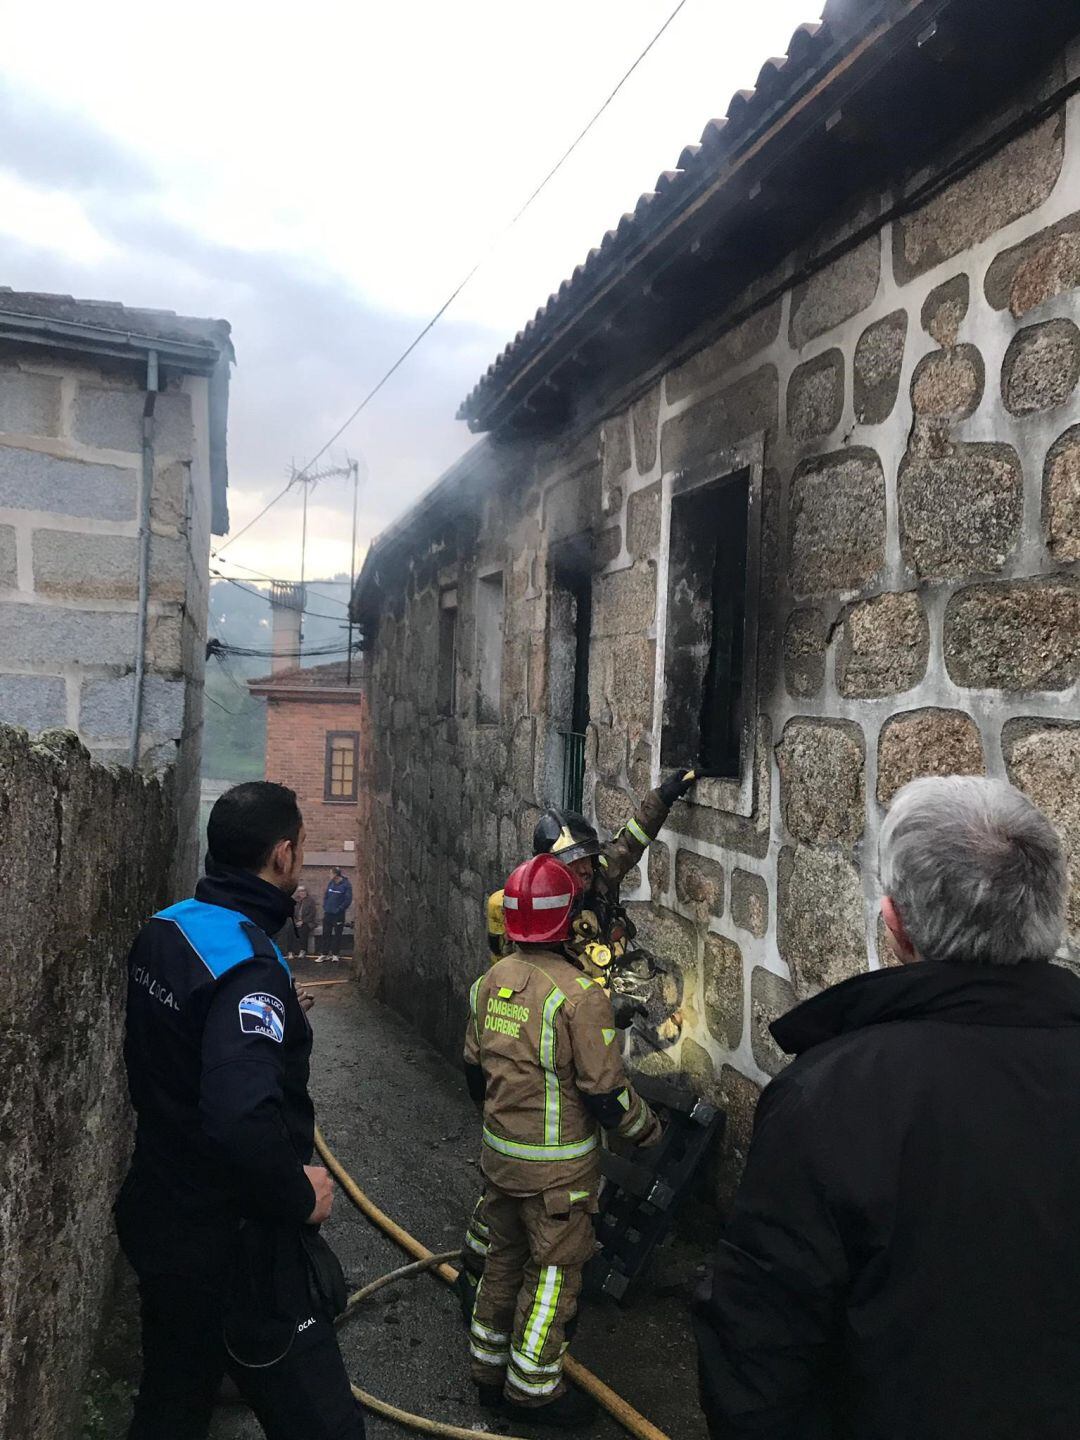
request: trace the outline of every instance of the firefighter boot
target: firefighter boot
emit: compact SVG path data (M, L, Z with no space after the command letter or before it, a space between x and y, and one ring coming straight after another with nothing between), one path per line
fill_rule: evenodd
M539 1406L525 1406L510 1400L505 1401L505 1411L516 1418L513 1423L517 1424L573 1430L586 1428L596 1419L598 1408L595 1401L578 1390L568 1388L555 1401Z

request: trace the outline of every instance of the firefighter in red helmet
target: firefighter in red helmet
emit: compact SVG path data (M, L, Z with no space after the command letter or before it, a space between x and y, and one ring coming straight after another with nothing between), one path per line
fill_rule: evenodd
M529 1411L530 1422L572 1429L589 1423L596 1409L591 1400L566 1388L561 1373L568 1326L576 1312L582 1269L596 1247L591 1217L597 1212L601 1128L644 1147L660 1140L660 1123L626 1078L609 995L583 973L577 957L565 946L583 893L579 881L559 859L542 853L512 872L503 895L507 934L517 949L493 965L472 987L464 1057L469 1090L483 1110L482 1168L486 1183L482 1212L488 1247L483 1279L477 1291L470 1328L472 1375L483 1405Z
M673 805L687 794L697 777L695 770L681 767L645 796L634 816L625 823L610 841L602 842L595 827L580 813L552 808L542 814L533 833L533 854L553 853L576 873L588 896L586 922L578 938L582 951L590 941L599 941L612 950L612 928L618 926L619 888L623 879L639 861L664 824ZM486 906L488 946L497 957L509 952L502 889L489 895Z

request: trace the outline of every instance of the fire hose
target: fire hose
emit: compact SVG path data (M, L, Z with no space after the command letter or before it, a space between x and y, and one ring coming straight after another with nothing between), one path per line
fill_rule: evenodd
M456 1252L436 1255L386 1214L362 1191L330 1149L320 1129L316 1126L315 1141L317 1150L328 1170L357 1209L416 1261L370 1283L351 1297L345 1313L345 1318L367 1297L393 1281L429 1271L452 1286L459 1274L448 1262ZM592 1398L636 1440L668 1440L667 1436L596 1376L568 1355L564 1363L564 1372L569 1379ZM413 1415L385 1403L354 1386L352 1391L366 1408L407 1427L428 1434L456 1440L485 1440L489 1432L461 1428ZM504 1437L504 1440L521 1440L521 1437Z

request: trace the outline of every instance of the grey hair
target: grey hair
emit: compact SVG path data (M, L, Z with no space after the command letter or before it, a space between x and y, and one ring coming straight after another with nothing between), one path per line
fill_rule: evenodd
M916 951L926 960L1001 965L1052 959L1064 940L1068 878L1062 843L1047 818L1023 793L1007 783L976 777L919 778L902 788L893 800L880 835L879 859L882 888L896 905Z

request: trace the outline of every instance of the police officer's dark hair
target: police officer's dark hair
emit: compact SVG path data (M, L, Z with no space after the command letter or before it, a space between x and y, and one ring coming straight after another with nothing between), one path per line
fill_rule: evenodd
M265 781L254 781L237 785L221 795L212 808L207 827L208 856L217 863L244 870L257 872L265 866L275 846L282 840L298 843L302 819L295 792L285 786Z

